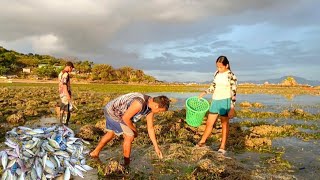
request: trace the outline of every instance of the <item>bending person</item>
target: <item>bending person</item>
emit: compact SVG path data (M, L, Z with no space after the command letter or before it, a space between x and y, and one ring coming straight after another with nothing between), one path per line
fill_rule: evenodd
M123 146L124 166L128 166L130 163L131 146L134 139L138 134L137 129L134 123L141 119L141 117L146 116L147 126L148 133L157 154L160 159L162 158L162 153L157 143L153 124L154 118L154 114L161 112L167 111L169 107L170 101L166 96L151 97L140 93L130 93L121 96L113 100L107 104L104 108L104 113L106 120L106 128L108 132L104 135L94 150L90 154L91 157L98 157L100 152L105 145L116 136L123 134L124 139Z

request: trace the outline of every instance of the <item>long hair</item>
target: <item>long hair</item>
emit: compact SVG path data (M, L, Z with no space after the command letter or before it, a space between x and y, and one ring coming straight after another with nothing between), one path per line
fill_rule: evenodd
M228 64L228 69L231 70L230 64L229 61L226 56L219 56L216 61L217 64L218 62L224 64L222 65L227 66Z

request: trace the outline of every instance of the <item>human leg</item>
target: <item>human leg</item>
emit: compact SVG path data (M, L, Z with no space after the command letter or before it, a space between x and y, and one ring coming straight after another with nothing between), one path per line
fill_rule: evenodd
M69 103L66 97L67 96L61 96L60 99L61 97L60 110L60 123L63 124L67 124L68 117L68 115L70 119Z
M67 111L66 114L67 112L66 118L66 122L65 124L67 127L70 119L71 112L70 114L70 103L68 103L67 107Z
M123 148L124 164L126 166L130 164L130 158L132 143L134 139L134 136L130 136L130 135L124 133L123 135L124 137Z
M90 156L95 158L99 156L99 154L102 149L108 142L114 138L115 134L113 131L108 131L101 139L100 141L94 150L89 154Z
M221 116L222 132L222 137L221 144L219 149L221 149L225 150L227 139L229 132L229 118L224 116Z
M218 114L209 114L208 117L206 124L206 127L201 139L198 144L201 146L201 145L205 144L205 143L207 139L211 133L216 120L218 116Z

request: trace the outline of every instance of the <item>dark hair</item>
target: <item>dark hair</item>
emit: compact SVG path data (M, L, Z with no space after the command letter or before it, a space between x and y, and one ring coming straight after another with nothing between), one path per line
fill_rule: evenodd
M165 108L165 110L168 110L170 103L170 99L168 97L161 95L163 96L158 96L153 98L153 101L158 104L159 104L159 108Z
M74 68L74 64L72 62L68 61L69 62L66 62L65 66L69 66L73 68Z
M231 68L229 62L229 61L226 56L219 56L216 61L217 64L218 62L224 64L222 65L227 66L228 64L228 69L231 70Z

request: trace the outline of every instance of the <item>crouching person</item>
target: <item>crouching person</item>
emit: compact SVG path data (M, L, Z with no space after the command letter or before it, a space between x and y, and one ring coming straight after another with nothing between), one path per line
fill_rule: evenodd
M140 117L146 116L148 134L153 144L155 151L160 159L162 158L162 153L157 143L153 124L154 118L154 114L161 112L167 111L169 107L170 101L166 96L162 96L152 97L139 93L130 93L121 96L109 102L104 108L104 113L106 120L106 126L107 132L102 138L96 147L89 155L92 157L97 158L100 152L105 145L116 136L120 136L122 133L124 139L123 146L124 166L128 166L130 163L131 146L134 139L138 134L137 129L134 124L136 122L142 118Z

